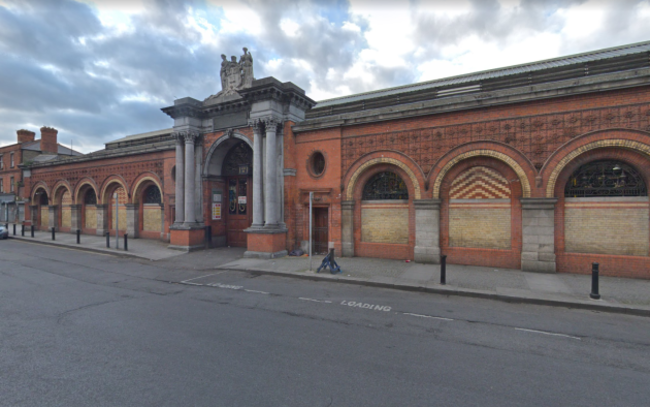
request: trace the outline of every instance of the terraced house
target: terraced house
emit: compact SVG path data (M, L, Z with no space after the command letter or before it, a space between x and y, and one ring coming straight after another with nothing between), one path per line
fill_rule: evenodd
M23 169L25 220L41 227L100 234L114 230L142 238L162 239L181 250L204 248L207 229L211 244L247 247L246 257L278 257L309 242L309 192L313 193L313 246L318 253L333 247L339 255L381 257L437 263L444 253L450 263L513 268L544 272L589 272L591 262L600 262L602 274L650 278L650 220L647 187L650 176L650 41L576 55L315 102L297 85L272 78L254 79L252 55L245 50L239 61L224 59L221 69L222 91L202 101L186 96L161 110L174 119L173 128L128 137L106 144L106 149L86 155L25 163Z

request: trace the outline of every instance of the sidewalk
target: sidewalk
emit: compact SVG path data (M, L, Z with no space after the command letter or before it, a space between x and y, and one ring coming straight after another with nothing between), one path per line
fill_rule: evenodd
M119 243L119 249L116 249L115 242L115 236L111 236L110 241L110 248L106 248L106 240L105 236L88 235L82 234L80 238L81 242L78 246L76 243L76 234L61 232L57 232L53 242L51 232L35 231L33 239L31 236L31 230L26 228L24 237L21 236L19 224L16 228L16 236L13 236L13 224L9 224L9 238L29 242L64 247L72 249L82 250L127 257L141 258L149 260L160 260L184 254L185 252L176 250L168 249L168 243L156 240L144 239L128 239L128 251L124 251L124 239L120 236Z
M16 236L12 236L13 228L10 224L10 238L35 243L52 245L70 249L83 250L105 254L159 261L160 273L170 266L173 274L166 273L165 278L171 281L181 282L183 273L178 273L179 269L205 272L216 269L262 273L290 277L416 291L421 291L446 295L457 295L492 299L509 302L536 304L650 316L650 280L600 277L600 300L590 300L591 276L565 273L545 274L526 272L516 270L456 265L447 265L447 285L440 285L440 266L393 260L369 258L336 258L337 262L344 272L333 276L329 271L315 272L321 262L323 256L314 257L311 271L309 271L309 257L287 257L267 260L242 258L244 249L236 248L224 248L188 253L167 248L167 243L155 240L141 239L129 239L129 252L123 250L123 238L120 239L120 249L115 249L115 236L110 239L111 248L106 248L106 237L87 235L81 235L81 245L76 245L76 234L57 233L55 242L51 240L51 232L36 231L32 239L29 230L25 230L25 237L21 237L19 227Z
M527 303L650 316L650 280L626 279L600 276L600 300L592 300L589 296L591 289L591 275L565 274L566 273L548 274L533 273L516 270L456 265L447 265L446 285L440 285L440 266L409 263L404 261L368 258L339 258L335 259L344 273L333 275L327 271L315 272L324 256L313 257L313 271L309 271L309 259L305 257L288 257L266 260L244 258L215 267L221 269L255 272L302 278L426 292L494 299L508 302Z

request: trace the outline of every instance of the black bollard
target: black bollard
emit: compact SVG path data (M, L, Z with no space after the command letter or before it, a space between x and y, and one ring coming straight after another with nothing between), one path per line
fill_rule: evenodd
M55 229L56 228L52 227L51 231L52 237L53 242L55 239Z
M127 251L128 251L128 233L125 233L124 236L124 250Z
M21 236L25 237L24 236L25 228L23 223L21 226Z
M592 286L590 296L590 298L595 299L600 299L601 297L599 293L599 263L592 263Z
M110 248L110 233L108 232L106 232L106 247L109 248Z
M443 255L441 256L440 273L440 284L442 285L446 285L446 263L447 255Z
M77 245L78 244L80 244L80 229L77 229L76 234Z
M14 222L13 227L13 234L15 237L16 233L16 225Z
M31 225L31 237L34 238L34 225Z

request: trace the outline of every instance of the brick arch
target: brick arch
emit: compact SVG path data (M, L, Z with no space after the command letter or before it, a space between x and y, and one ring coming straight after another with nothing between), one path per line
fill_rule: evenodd
M31 195L30 193L32 205L36 205L37 203L35 200L35 196L37 191L41 188L44 189L49 199L50 198L51 200L51 192L47 185L44 181L38 181L32 188Z
M221 175L221 166L228 151L239 141L245 142L252 150L253 148L253 143L247 136L236 130L231 133L226 132L221 136L212 144L207 152L203 166L203 176L212 175ZM215 163L212 163L214 157Z
M542 176L549 179L547 180L545 192L546 197L550 198L554 197L555 186L559 176L567 165L572 161L583 154L593 150L605 148L617 148L636 151L646 155L650 156L650 136L647 132L628 130L615 129L594 132L586 134L565 144L548 159L542 170Z
M131 191L131 199L133 203L139 203L140 199L139 195L143 186L147 186L151 183L157 186L160 191L162 197L163 195L163 191L162 184L159 179L155 174L151 173L143 173L137 178Z
M82 203L83 197L80 195L84 186L89 186L93 189L95 193L97 198L99 198L98 188L96 182L91 178L84 178L78 182L74 194L74 203L77 204Z
M72 193L73 189L70 187L69 183L65 180L59 180L54 186L52 190L52 198L55 205L57 204L61 204L62 203L57 201L57 194L60 188L65 188L71 196L72 199Z
M434 199L439 199L441 186L443 180L448 172L456 165L462 161L475 157L491 157L507 164L515 173L519 179L522 189L522 196L525 198L531 197L531 185L529 179L529 175L533 176L536 172L532 164L519 152L510 147L500 143L475 142L462 145L451 151L440 159L434 166L429 174L428 179L435 177L432 194Z
M110 177L104 181L101 191L101 197L98 197L98 202L101 202L102 204L106 204L110 203L110 196L106 197L106 193L109 187L113 184L117 184L124 188L128 196L129 189L125 180L120 176L115 175Z
M395 166L401 169L406 174L412 185L413 189L413 199L422 199L422 191L421 186L424 180L422 172L417 164L413 163L411 159L402 154L390 151L379 151L364 156L360 158L353 164L345 178L348 181L343 185L347 185L345 199L349 200L353 199L356 185L359 178L365 171L374 166L378 165L387 164ZM411 165L416 167L415 172ZM410 167L407 163L411 163Z

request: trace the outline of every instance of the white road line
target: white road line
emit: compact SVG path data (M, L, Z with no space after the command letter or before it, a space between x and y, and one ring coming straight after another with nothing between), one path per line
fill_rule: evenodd
M418 314L410 313L402 313L405 315L413 316L418 317L435 319L447 321L454 321L454 319L447 318L441 317L431 316Z
M325 300L320 300L303 297L300 297L298 298L299 300L308 301L320 303L326 303L330 304L333 302Z
M181 284L191 285L200 286L204 286L204 284L201 284L189 282L181 282Z
M224 273L226 271L222 271L222 272L215 273L207 275L201 276L194 278L189 279L184 281L181 281L181 283L187 283L191 281L199 279Z
M261 294L268 295L271 293L267 292L254 290L246 289L244 289L244 291L252 293L256 293Z
M520 328L514 328L515 330L533 333L543 334L546 335L564 337L572 339L581 340L581 338L564 334L542 331L530 329Z

